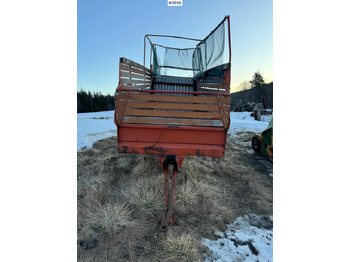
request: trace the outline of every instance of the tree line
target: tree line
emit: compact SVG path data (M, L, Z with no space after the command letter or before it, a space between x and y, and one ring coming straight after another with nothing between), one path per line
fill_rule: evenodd
M238 91L230 94L231 98L231 104L230 111L235 110L241 108L245 104L249 102L262 103L264 98L265 103L268 108L273 108L273 82L266 83L263 77L259 71L253 73L252 80L243 82L238 86Z
M103 111L114 110L114 96L110 95L104 95L100 92L95 92L91 93L90 91L86 92L82 90L80 90L77 94L77 113L94 112Z

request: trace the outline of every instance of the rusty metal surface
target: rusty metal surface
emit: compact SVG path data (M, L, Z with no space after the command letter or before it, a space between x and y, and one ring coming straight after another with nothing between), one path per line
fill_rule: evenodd
M166 143L160 143L156 141L152 142L132 142L128 141L124 142L122 141L118 143L118 152L121 153L151 154L163 156L167 155L188 156L201 156L220 157L224 157L225 145L214 145L192 144Z
M123 125L119 127L119 136L118 138L119 142L131 142L170 143L208 145L219 145L223 146L225 143L225 132L224 128L200 128L190 127L186 128L184 127L180 128L170 127L172 126L167 127L147 125Z

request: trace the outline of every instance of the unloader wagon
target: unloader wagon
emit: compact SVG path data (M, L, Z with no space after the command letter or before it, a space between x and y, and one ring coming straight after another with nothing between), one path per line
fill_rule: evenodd
M227 132L230 125L230 89L231 55L230 32L230 19L227 15L212 32L202 40L177 36L145 34L144 41L144 52L143 65L122 57L119 63L119 82L115 97L115 110L114 121L117 126L118 138L118 153L147 154L156 154L164 171L165 207L161 220L160 231L167 231L169 226L174 223L173 208L176 179L178 171L182 164L185 156L199 156L224 157ZM153 38L170 38L195 42L192 48L178 48L161 45L153 42ZM149 44L150 54L149 69L145 65L147 44ZM169 165L173 165L171 182L169 182Z

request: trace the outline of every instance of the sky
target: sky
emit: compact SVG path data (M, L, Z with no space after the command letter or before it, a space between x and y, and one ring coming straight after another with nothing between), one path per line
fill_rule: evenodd
M161 34L181 36L199 39L205 38L222 20L226 15L230 15L231 43L231 92L236 91L240 83L251 80L254 72L259 71L267 82L273 81L273 0L183 0L183 6L179 7L167 6L167 0L154 0L150 1L140 0L77 0L77 89L105 94L113 94L118 84L118 71L119 57L125 57L141 64L143 63L143 42L145 34Z

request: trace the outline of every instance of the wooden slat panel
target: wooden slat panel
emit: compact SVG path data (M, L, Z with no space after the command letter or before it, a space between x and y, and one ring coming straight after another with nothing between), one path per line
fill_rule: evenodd
M141 69L134 68L130 66L124 64L120 64L120 69L125 71L129 71L139 74L144 75L144 74L149 75L151 74L145 71L139 70Z
M140 69L144 71L146 71L150 73L151 73L151 70L147 68L142 65L135 62L126 58L122 57L121 59L120 57L120 62L126 64Z
M135 109L131 109L127 108L124 112L124 116L141 116L162 117L166 117L187 118L208 119L221 119L221 117L220 113L208 112L188 112L178 111L158 110L149 110Z
M167 95L145 94L139 94L131 93L129 99L130 100L152 101L173 102L178 102L199 103L209 103L216 104L217 100L216 96L181 96ZM226 97L222 97L221 101L222 101L223 104L230 104L230 97L228 96ZM125 94L121 93L117 95L114 97L117 99L123 99L125 95Z
M135 84L135 83L137 84L139 83L142 84L140 83L144 84L142 83L146 84L150 84L150 80L143 80L127 79L120 79L119 84L130 85Z
M120 76L123 77L127 77L139 79L144 79L144 77L149 80L151 77L148 75L143 75L135 74L124 71L120 71Z
M142 117L124 116L121 122L121 123L146 124L162 125L173 126L197 126L218 127L223 127L223 124L221 120L196 119L190 119L172 118L168 118L146 117Z

